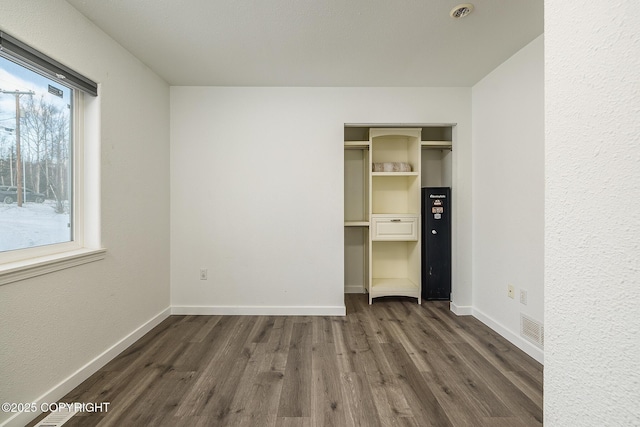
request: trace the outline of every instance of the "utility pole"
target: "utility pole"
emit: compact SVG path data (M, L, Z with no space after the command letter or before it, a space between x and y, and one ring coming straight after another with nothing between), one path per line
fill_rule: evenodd
M32 96L36 93L32 91L9 91L0 89L0 93L15 95L16 113L16 126L15 130L16 142L16 162L17 196L17 203L18 207L22 207L23 201L23 186L24 186L22 174L22 164L20 142L20 95L28 95Z

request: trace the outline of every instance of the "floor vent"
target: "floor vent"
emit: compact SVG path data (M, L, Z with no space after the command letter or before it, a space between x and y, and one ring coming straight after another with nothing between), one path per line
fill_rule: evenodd
M52 412L39 422L35 427L58 427L64 424L75 415L77 411L66 408L59 408L56 412Z
M531 342L542 348L544 347L544 325L523 314L521 314L521 325L520 332L522 336Z

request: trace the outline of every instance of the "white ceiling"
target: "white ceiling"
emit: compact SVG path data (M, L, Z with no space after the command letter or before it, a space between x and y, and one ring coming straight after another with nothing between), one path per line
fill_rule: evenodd
M465 18L456 20L449 16L450 10L460 2L452 0L174 0L66 0L73 6L172 85L249 86L472 86L505 60L543 32L543 0L474 0L475 11Z

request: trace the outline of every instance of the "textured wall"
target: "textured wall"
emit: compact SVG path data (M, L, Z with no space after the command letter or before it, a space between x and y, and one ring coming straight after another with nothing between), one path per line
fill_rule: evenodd
M640 9L636 0L607 2L591 0L578 4L562 0L546 0L545 5L546 173L545 294L545 424L552 426L634 426L640 425L640 54Z
M0 402L32 402L53 388L169 305L169 128L169 86L64 1L60 0L42 1L2 0L0 29L32 45L46 54L99 82L101 157L101 230L103 243L107 250L107 259L0 287ZM0 424L12 414L0 413Z
M543 322L544 230L544 38L540 36L501 65L472 88L473 131L473 298L474 314L533 356L542 361L542 350L520 336L520 312L540 322ZM527 305L520 304L519 294L521 290L527 291ZM515 287L515 299L507 297L508 283Z

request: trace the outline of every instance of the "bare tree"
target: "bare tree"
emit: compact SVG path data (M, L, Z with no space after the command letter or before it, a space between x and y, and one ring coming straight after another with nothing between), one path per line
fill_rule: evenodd
M46 134L48 109L42 94L39 98L31 97L24 102L23 107L23 119L26 132L24 132L26 145L25 155L31 166L29 179L31 187L37 192L41 192L40 179L40 171L41 159L46 147Z
M23 144L23 159L26 169L27 180L24 185L31 188L35 191L45 193L47 197L56 199L56 212L61 213L65 212L70 193L70 110L55 103L48 101L45 95L38 97L30 97L24 100L21 110L22 119L21 124ZM9 172L13 182L13 162L11 158L8 163L10 171L5 171L6 167L0 164L0 177Z

